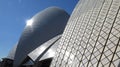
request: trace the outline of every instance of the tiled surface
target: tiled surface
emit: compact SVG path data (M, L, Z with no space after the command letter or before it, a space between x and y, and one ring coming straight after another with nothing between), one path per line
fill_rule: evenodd
M120 0L80 0L76 6L72 14L71 18L70 18L66 27L63 34L57 50L56 55L53 60L51 64L51 67L117 67L120 61L120 23Z

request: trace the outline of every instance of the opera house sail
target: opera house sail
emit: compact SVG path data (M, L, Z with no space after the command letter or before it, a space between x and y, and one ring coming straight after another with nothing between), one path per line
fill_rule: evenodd
M55 56L52 62L51 67L118 67L118 66L120 62L120 0L80 0L74 10L69 20L62 36L60 40L60 44L58 48Z
M24 60L30 52L37 48L37 47L51 39L56 36L62 34L63 31L69 17L68 13L67 13L62 9L55 7L52 7L48 8L40 12L34 16L29 20L27 21L29 24L28 23L24 30L18 43L18 44L15 55L14 60L14 67L18 67L22 65L24 61Z
M69 18L69 14L67 12L60 8L56 7L50 7L38 13L30 19L26 21L26 25L18 42L13 48L10 52L6 58L4 58L2 63L0 63L0 67L2 66L3 67L34 67L32 66L39 67L48 67L50 65L51 61L55 54L55 52L57 48L59 41L60 37L61 39L61 34L62 34L65 27Z
M51 7L44 10L34 16L29 20L26 22L27 24L17 44L10 52L5 61L9 59L11 60L7 61L11 63L13 62L13 67L64 67L120 67L120 0L80 0L74 9L69 19L69 14L62 9L55 7ZM0 65L2 64L1 62Z

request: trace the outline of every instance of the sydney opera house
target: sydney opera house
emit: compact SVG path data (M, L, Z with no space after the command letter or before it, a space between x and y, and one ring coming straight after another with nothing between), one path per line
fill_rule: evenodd
M69 17L68 13L67 13L62 9L56 7L52 7L48 8L37 14L27 22L29 22L25 28L17 44L16 44L5 59L4 57L1 63L1 67L120 67L120 0L80 0L74 9L69 19Z
M60 37L61 39L61 34L62 34L67 22L69 18L69 14L62 9L57 7L50 7L38 13L29 20L27 22L26 26L23 31L21 36L17 44L15 45L6 58L3 58L3 61L2 66L6 67L10 66L13 67L27 67L25 66L29 67L33 66L38 67L49 67L47 66L51 64L50 63L55 53L55 51L57 47Z

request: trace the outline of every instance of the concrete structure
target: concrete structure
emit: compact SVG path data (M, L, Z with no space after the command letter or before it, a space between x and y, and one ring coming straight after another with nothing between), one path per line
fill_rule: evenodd
M61 39L61 35L57 36L49 40L38 47L27 55L32 59L32 61L36 62L34 61L39 61L44 60L48 58L53 58L55 54L56 49L59 43L58 44L60 37Z
M6 58L3 58L2 62L0 62L0 67L34 67L32 66L37 67L43 67L41 66L49 67L50 64L55 54L56 48L58 45L59 40L69 18L69 14L62 9L61 9L57 7L52 7L48 8L40 12L34 16L29 20L27 20L27 22L25 23L27 23L25 28L21 36L19 41L18 41L17 45L14 46L12 50L11 50Z
M52 7L48 8L35 15L34 17L27 21L27 25L24 30L21 36L19 41L18 42L18 43L14 59L14 67L18 67L22 65L24 61L28 54L42 44L54 37L60 34L62 34L63 31L69 17L68 13L67 13L63 10L59 8L55 7Z
M52 62L51 67L116 67L119 65L120 59L120 0L80 0L74 10L70 18L62 36L61 41L60 39L60 44L57 50L57 55L56 53L55 57Z
M20 67L24 66L22 67L26 66L25 67L29 66L34 67L34 66L37 67L43 67L41 66L49 67L50 64L52 60L55 55L56 50L59 43L59 38L60 40L61 35L59 35L55 37L42 44L35 49L36 50L31 51L23 61Z
M58 45L59 40L69 18L69 14L62 9L61 9L57 7L51 7L49 8L48 8L40 12L34 16L29 20L26 21L26 23L27 23L25 28L17 44L18 45L15 45L6 58L3 58L2 62L0 62L1 67L34 67L32 66L37 67L39 66L39 67L43 66L48 67L50 64L55 53L56 48Z
M14 67L28 66L43 67L48 67L51 61L51 67L119 67L120 65L120 16L120 0L80 0L76 6L68 22L63 34L61 38L57 35L61 34L66 24L66 22L69 16L66 12L60 9L56 8L57 7L47 9L40 13L36 15L31 19L27 22L30 22L26 27L18 43L16 52L14 48L13 50L14 52L9 54L8 58L13 58L14 56ZM53 60L53 62L52 59L53 56L50 54L55 51L56 51L56 54ZM57 49L58 50L55 50L56 46L57 45L59 45ZM16 53L12 56L11 54L14 54L15 51ZM53 50L52 52L50 51Z

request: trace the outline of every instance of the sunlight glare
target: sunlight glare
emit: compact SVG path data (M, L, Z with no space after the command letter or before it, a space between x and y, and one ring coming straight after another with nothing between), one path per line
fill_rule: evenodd
M30 19L26 21L26 25L28 26L32 26L33 22L33 19Z

